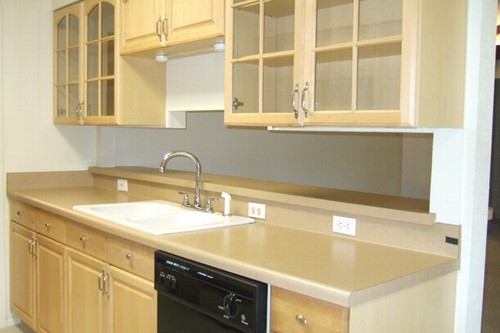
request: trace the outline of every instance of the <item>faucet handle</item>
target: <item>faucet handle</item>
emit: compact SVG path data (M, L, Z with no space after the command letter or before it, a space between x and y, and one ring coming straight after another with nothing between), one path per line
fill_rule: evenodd
M189 199L189 195L187 193L183 192L177 192L181 195L183 195L183 199L182 206L188 207L190 206Z
M207 199L207 203L206 212L210 213L214 213L213 206L213 202L215 202L219 201L219 198L217 197L210 197Z

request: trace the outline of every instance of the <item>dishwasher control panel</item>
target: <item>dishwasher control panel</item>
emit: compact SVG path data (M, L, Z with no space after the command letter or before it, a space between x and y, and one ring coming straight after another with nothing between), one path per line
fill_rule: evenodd
M191 313L210 318L234 329L234 332L267 332L268 300L268 284L244 277L161 251L155 251L155 288L158 292L159 303L162 298L168 298L169 305L172 309L172 304L190 308ZM192 320L199 320L199 318L192 318ZM158 313L159 319L162 314Z

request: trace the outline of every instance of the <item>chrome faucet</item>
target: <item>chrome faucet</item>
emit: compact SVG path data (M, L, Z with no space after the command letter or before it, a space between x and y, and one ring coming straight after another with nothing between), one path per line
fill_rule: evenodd
M195 195L194 200L194 207L197 209L202 209L201 202L200 191L201 165L199 161L193 154L188 152L184 151L173 151L165 154L165 155L161 162L159 170L160 173L164 173L166 169L166 166L169 160L176 157L186 157L190 159L195 163L196 171Z

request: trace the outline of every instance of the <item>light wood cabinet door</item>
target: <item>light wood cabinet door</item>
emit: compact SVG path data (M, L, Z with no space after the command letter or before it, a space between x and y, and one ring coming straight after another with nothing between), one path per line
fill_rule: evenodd
M106 264L102 261L94 258L68 248L67 251L67 263L66 267L67 271L68 309L68 332L73 333L105 333L109 332L107 325L109 324L107 305L109 301L109 289L106 288L106 283L108 278L105 270Z
M349 329L349 309L343 307L279 288L273 286L271 296L271 331L277 333L348 333Z
M339 126L446 127L463 127L463 104L465 73L466 1L400 0L348 1L314 0L253 0L249 1L231 0L226 2L226 74L225 124L232 125L267 126L316 126L320 125Z
M166 0L128 0L119 2L120 12L121 53L124 54L143 51L160 47L165 45L167 34L167 25Z
M163 47L176 46L174 52L195 52L198 46L177 47L181 44L220 37L224 35L224 1L216 0L128 0L120 2L121 54L129 54L151 50L159 49ZM171 49L164 49L166 53L172 52ZM202 43L200 47L205 48L206 44Z
M153 283L144 279L114 267L110 267L110 271L111 279L110 278L112 296L111 300L112 314L112 330L109 332L122 333L134 333L138 332L145 333L155 333L157 330L157 294Z
M169 14L169 20L168 24L169 34L167 44L176 44L208 38L218 37L224 35L224 1L218 0L167 0L167 11Z
M83 71L83 52L82 41L83 37L82 4L81 2L54 12L54 122L61 124L76 124L83 119L82 109L83 99L83 87L82 83Z
M61 244L39 234L37 237L36 266L37 276L37 283L36 287L37 291L38 325L38 332L47 333L66 333L65 321L66 317L65 294L65 260L64 262L65 247Z
M11 222L10 231L10 283L11 295L10 300L11 304L11 308L21 319L26 325L35 330L37 322L36 311L36 279L35 252L36 240L34 232L15 223Z
M84 2L84 80L84 99L83 112L85 117L84 122L88 124L95 124L99 125L114 124L117 122L118 98L118 66L119 58L117 50L117 45L116 0L88 0Z

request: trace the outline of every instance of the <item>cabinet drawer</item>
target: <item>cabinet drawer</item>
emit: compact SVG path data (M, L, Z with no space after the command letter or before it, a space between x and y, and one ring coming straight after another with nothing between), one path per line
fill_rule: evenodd
M9 212L11 220L29 228L33 229L33 213L34 209L30 206L20 202L16 201L10 201L10 207Z
M42 210L35 210L34 215L34 227L35 231L48 237L63 243L67 242L66 241L66 220L61 217Z
M154 249L139 244L114 237L107 238L107 259L110 264L123 269L146 279L153 282L154 272Z
M67 232L67 245L75 249L105 261L106 257L106 239L105 234L94 229L90 228L84 226L79 224L73 223Z
M349 326L349 309L343 307L279 288L273 287L271 295L271 331L278 333L303 333L310 332L319 333L323 332L334 333L347 333Z

